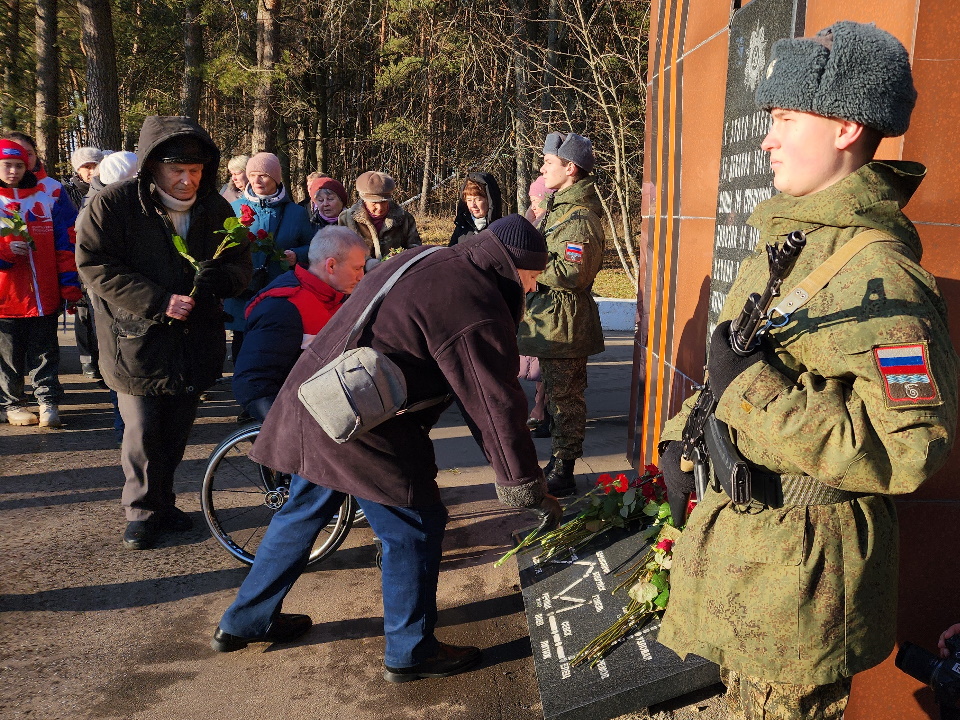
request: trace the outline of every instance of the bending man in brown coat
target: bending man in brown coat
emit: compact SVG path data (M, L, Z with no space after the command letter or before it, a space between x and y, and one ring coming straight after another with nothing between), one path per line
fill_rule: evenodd
M293 474L288 500L274 517L257 551L254 565L215 632L211 647L222 652L237 650L254 641L289 642L307 632L312 622L308 616L280 614L283 599L301 573L317 535L337 512L347 492L355 496L383 547L382 578L386 645L384 678L394 682L452 675L474 664L481 654L477 647L458 647L439 642L433 634L437 617L436 594L446 513L436 480L437 468L429 432L449 402L400 415L341 445L326 436L296 396L300 385L342 351L355 322L402 259L388 261L371 272L301 356L267 416L250 457L271 468ZM533 287L547 260L545 241L530 223L515 214L491 224L490 229L452 248L438 250L402 275L359 336L359 343L384 353L400 367L407 384L409 405L455 392L473 433L496 472L498 497L508 506L535 510L547 524L557 524L562 513L557 500L548 494L526 425L526 399L517 379L519 364L515 330L523 313L525 291Z

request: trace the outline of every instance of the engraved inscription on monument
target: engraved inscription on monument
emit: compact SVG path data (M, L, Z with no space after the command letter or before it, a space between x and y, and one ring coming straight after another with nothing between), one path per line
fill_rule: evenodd
M769 128L769 114L757 108L754 101L755 90L767 67L773 43L778 39L802 34L806 0L754 0L734 14L730 29L728 67L714 251L708 318L708 335L712 331L742 260L753 251L759 240L759 232L746 223L755 205L775 195L767 153L760 149L760 145Z
M702 658L691 655L684 662L673 652L656 642L659 622L652 622L632 633L593 668L586 664L571 668L570 660L589 642L619 617L629 600L625 591L611 592L621 579L610 574L640 557L648 544L636 534L622 531L619 536L607 535L608 541L586 548L581 556L562 561L539 564L533 562L534 552L518 556L522 591L545 720L605 720L712 685L719 679L717 666Z

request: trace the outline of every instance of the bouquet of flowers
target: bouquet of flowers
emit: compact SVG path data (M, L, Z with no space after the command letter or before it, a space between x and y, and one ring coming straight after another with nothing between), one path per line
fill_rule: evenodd
M535 543L539 542L541 552L534 558L534 562L544 562L553 559L559 560L569 556L601 535L615 528L623 528L638 520L644 525L650 525L658 521L662 522L671 515L666 498L666 489L659 469L654 465L646 465L642 476L630 481L624 473L614 478L605 473L598 477L596 486L575 504L587 503L587 507L576 516L556 529L542 534L536 529L514 548L503 556L494 566L499 567L509 558L517 553L530 550Z
M9 220L0 225L0 237L4 237L13 236L27 242L30 250L36 250L35 242L28 230L27 225L20 212L21 207L19 202L11 202L6 204L4 210L10 215Z
M289 270L290 265L285 256L284 252L276 243L273 234L261 228L255 233L249 233L249 237L253 251L262 252L266 256L265 265L273 261L278 263L283 271ZM243 204L241 208L241 214L239 218L228 218L225 222L225 231L228 223L247 228L256 220L254 211L249 205Z
M251 208L251 217L245 218L228 217L224 222L223 229L215 231L225 237L213 254L212 260L218 260L227 250L239 246L243 243L254 242L257 237L247 229L253 220ZM173 244L178 252L193 268L195 272L195 278L194 285L190 293L191 298L197 293L196 279L199 275L201 270L201 262L190 256L185 240L177 234L173 234ZM243 206L245 209L249 206Z
M672 552L674 544L680 535L680 531L667 523L647 529L655 531L656 539L639 561L617 576L627 576L612 592L616 592L626 587L631 600L622 613L613 623L576 654L571 660L571 667L587 662L593 667L614 647L618 644L635 628L643 624L656 615L661 615L667 606L670 592L669 575L672 564Z

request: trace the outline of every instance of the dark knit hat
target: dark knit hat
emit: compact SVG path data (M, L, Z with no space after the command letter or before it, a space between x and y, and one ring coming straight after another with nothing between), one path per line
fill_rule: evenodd
M543 236L529 221L517 214L512 214L495 221L488 228L505 247L510 254L517 269L541 271L546 268L548 257L546 241Z
M554 132L547 135L543 148L543 154L552 154L572 162L588 173L593 169L595 162L591 141L587 138L574 133L566 133Z
M330 177L316 178L310 182L309 188L309 192L311 199L315 200L318 192L324 189L331 191L339 197L345 206L348 202L348 194L344 186L338 181Z
M917 97L907 51L894 36L872 24L840 21L809 38L783 39L773 45L772 58L756 91L756 103L763 109L781 108L854 121L875 129L887 137L899 136L906 132Z
M395 188L395 182L393 178L386 173L375 171L369 171L360 175L356 181L356 187L361 199L373 202L385 202L392 200L392 194Z
M205 164L210 161L209 148L198 138L192 135L175 135L159 144L150 154L150 159L162 163L195 164Z

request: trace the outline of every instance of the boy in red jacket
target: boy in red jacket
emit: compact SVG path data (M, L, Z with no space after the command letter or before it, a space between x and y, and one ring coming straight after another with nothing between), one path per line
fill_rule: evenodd
M28 155L22 146L10 140L0 138L0 408L10 424L60 427L58 405L64 394L59 381L59 348L57 336L57 319L63 302L75 303L81 295L74 257L73 229L55 216L54 208L61 188L52 191L27 170ZM25 406L23 377L28 370L40 410L39 418Z

